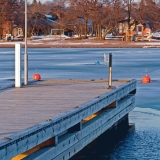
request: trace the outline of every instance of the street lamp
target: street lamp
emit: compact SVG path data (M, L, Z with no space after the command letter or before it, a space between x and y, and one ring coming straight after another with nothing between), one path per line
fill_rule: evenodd
M25 46L24 61L24 85L27 85L28 83L28 62L27 47L27 0L25 0Z

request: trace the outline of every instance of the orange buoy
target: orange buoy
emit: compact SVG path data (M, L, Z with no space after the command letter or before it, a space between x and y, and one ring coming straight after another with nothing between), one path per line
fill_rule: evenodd
M151 79L150 76L146 75L142 77L142 83L150 83Z
M34 74L32 78L34 79L32 80L40 80L41 78L40 74L36 73L37 74Z

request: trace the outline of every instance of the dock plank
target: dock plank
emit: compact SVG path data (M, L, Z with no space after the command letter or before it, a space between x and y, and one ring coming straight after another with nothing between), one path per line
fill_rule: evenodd
M109 91L111 91L107 89L108 85L107 82L103 80L99 81L59 81L54 80L50 81L44 81L28 85L21 88L12 88L0 91L0 106L1 110L0 115L0 140L7 136L24 129L30 127L47 119L55 116L59 114L67 111L89 101L94 98L100 95ZM116 81L112 85L117 87L125 83L124 82Z

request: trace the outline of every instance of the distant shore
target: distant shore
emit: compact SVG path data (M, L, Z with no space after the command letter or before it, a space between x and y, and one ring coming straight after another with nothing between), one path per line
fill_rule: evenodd
M49 40L38 39L34 40L28 40L27 45L28 48L160 48L160 41L150 41L152 42L145 41L133 42L129 42L117 40L92 40L88 39L82 40ZM19 41L5 42L1 41L0 44L0 48L13 48L15 47L15 43L22 43L22 47L24 47L24 41Z

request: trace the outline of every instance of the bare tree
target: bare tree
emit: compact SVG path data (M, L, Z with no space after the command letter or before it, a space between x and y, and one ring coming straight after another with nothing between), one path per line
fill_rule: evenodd
M6 29L6 33L10 33L11 35L14 25L15 21L17 17L17 13L20 6L19 5L19 1L17 0L11 0L5 1L7 0L1 0L0 3L0 36L2 39L2 35L5 28ZM6 26L7 24L7 28Z
M103 10L103 14L101 18L102 24L104 29L103 34L103 39L104 39L107 33L112 31L113 34L115 30L116 31L116 30L118 26L119 20L120 20L124 17L124 13L123 4L121 0L112 0L108 2L105 6ZM118 33L114 33L116 34Z
M123 0L123 3L125 15L127 17L123 17L127 19L128 25L128 29L130 30L132 25L136 22L134 20L132 23L131 18L134 18L134 0Z
M141 0L139 4L138 2L135 12L137 20L138 21L142 23L143 24L144 24L148 23L153 30L156 30L160 28L160 7L159 9L157 2L156 4L154 0Z
M0 3L0 40L2 38L3 34L3 23L6 22L6 7L8 4L3 0L1 0Z
M87 0L84 0L80 1L75 1L76 5L77 3L77 8L79 11L78 17L80 20L82 26L83 23L84 27L84 38L87 38L87 27L91 12L91 10L90 10L92 6L91 7L92 0L91 2Z

